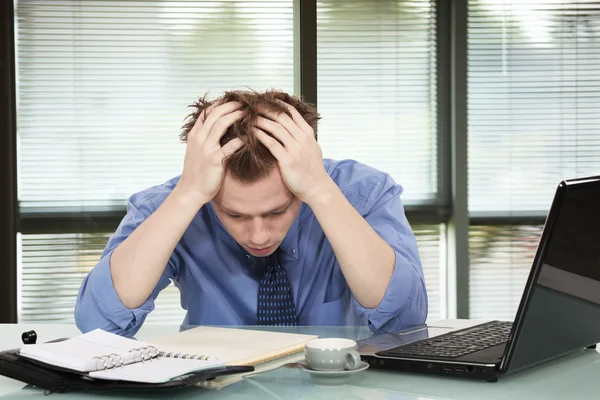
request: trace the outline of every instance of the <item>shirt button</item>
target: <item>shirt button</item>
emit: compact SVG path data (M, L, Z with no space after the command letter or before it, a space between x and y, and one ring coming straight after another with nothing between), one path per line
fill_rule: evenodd
M249 261L251 257L249 254L245 254L244 256L247 261Z
M294 255L296 254L296 249L291 248L293 249L291 249L291 254Z

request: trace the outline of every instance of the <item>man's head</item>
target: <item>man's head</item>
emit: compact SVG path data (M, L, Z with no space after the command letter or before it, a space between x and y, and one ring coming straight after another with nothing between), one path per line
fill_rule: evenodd
M262 107L272 111L285 113L291 117L290 113L281 102L287 103L295 108L315 132L315 139L317 135L317 124L320 117L315 107L304 102L296 97L280 91L271 90L262 93L251 91L228 91L221 97L211 101L206 100L206 97L198 99L194 104L190 105L194 110L187 118L180 135L181 141L186 142L188 134L201 114L214 103L223 104L234 100L242 103L241 111L245 111L244 117L232 125L223 136L220 142L221 147L236 137L244 141L244 146L225 160L225 167L227 171L233 178L246 183L251 183L266 177L277 164L276 160L266 147L256 138L250 129L255 125L257 117L261 114Z
M283 240L294 221L300 208L300 201L289 191L282 178L275 158L265 146L257 139L252 130L262 110L282 112L291 117L290 113L281 102L287 103L295 108L314 131L317 137L317 123L320 117L315 108L295 97L279 91L269 91L262 93L250 91L231 91L212 101L201 98L192 105L194 110L187 119L180 137L183 142L187 141L188 134L201 114L215 102L222 104L232 101L240 102L245 115L228 129L220 141L221 147L234 138L240 138L244 144L242 148L224 160L225 176L219 191L211 203L221 222L238 243L254 256L265 256L276 250Z

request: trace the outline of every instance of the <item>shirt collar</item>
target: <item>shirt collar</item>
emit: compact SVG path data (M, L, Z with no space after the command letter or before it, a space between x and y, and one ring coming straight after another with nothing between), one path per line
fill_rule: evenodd
M301 203L300 209L293 223L281 244L280 249L293 258L297 260L299 259L299 250L298 246L299 238L299 222L306 207L305 203ZM217 222L233 241L236 241L222 224L213 208L210 202L206 204L208 210L210 214Z
M286 236L280 245L280 249L286 253L293 258L297 260L299 259L299 254L300 250L298 245L299 239L299 222L306 204L301 203L300 209L295 219Z

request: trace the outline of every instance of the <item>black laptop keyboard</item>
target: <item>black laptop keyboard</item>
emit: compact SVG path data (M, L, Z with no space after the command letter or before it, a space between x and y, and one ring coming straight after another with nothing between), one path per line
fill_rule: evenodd
M489 348L506 342L512 327L512 322L497 321L493 321L488 323L438 336L433 338L419 341L404 345L385 351L385 356L404 356L433 357L454 358L466 355L471 353Z

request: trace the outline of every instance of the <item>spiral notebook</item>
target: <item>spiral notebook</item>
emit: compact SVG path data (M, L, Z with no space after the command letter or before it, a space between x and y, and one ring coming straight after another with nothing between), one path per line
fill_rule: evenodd
M304 358L303 350L306 343L317 338L318 335L271 331L264 329L237 328L198 326L184 331L160 337L148 339L151 344L166 351L188 353L211 354L230 366L254 366L254 372L273 369L286 363L298 361ZM245 373L252 373L247 371L243 373L223 375L211 380L205 380L198 385L209 388L221 388L240 381Z
M40 362L69 370L87 374L90 378L110 380L118 380L148 383L162 383L194 371L224 366L224 362L209 355L165 352L150 344L110 333L100 329L96 329L87 333L67 340L56 342L26 345L18 350L20 356Z
M197 354L210 354L229 365L236 365L240 366L249 365L254 366L303 351L306 343L319 337L317 335L272 331L264 329L235 328L203 326L199 326L176 333L149 339L151 344L166 351Z

